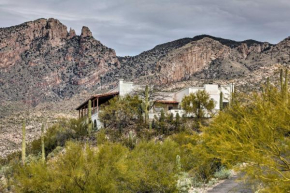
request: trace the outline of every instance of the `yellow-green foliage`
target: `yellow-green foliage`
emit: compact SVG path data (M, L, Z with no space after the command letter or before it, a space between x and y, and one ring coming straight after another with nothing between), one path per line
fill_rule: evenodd
M206 91L202 90L202 91L200 90L195 93L191 93L190 95L186 96L182 99L181 105L184 110L188 113L192 113L195 117L200 118L201 118L205 117L206 113L206 111L210 114L213 109L215 104L213 100L211 100L209 95Z
M208 147L204 145L202 136L196 133L191 134L185 133L180 133L172 136L172 138L175 142L179 144L180 148L180 151L181 163L183 171L187 171L190 172L193 177L198 181L207 182L213 175L216 171L221 165L220 160L213 156L210 149L208 149Z
M49 160L46 165L42 164L41 160L29 163L23 167L15 167L14 185L16 192L77 192L108 192L112 193L117 192L176 192L176 166L175 162L176 156L179 152L178 144L170 140L168 140L163 143L147 142L141 142L131 151L120 144L112 143L106 143L97 148L71 142L67 143L65 153L56 157L54 160Z
M50 153L52 151L58 146L64 146L66 141L73 139L77 139L82 137L87 134L87 125L84 119L76 120L78 119L72 119L68 120L64 119L61 119L55 124L48 128L46 132L43 137L44 145L44 151L46 155ZM40 153L41 151L41 138L35 140L30 144L28 149L28 153L36 154L36 155Z
M212 150L212 155L218 158L225 164L229 166L233 166L237 164L243 164L238 169L245 171L252 181L256 180L262 183L267 192L286 192L290 190L290 140L289 136L290 130L290 108L289 103L285 103L279 92L273 87L269 86L268 91L262 95L258 93L254 93L248 96L241 96L245 102L240 103L236 102L232 107L221 113L216 117L209 127L203 128L204 146Z
M100 119L102 123L104 123L105 128L116 129L117 129L121 132L123 129L128 127L132 125L132 126L136 127L141 121L142 114L141 109L141 100L139 100L137 96L135 97L125 96L127 97L121 98L116 97L110 100L108 104L104 106L102 110L99 114Z

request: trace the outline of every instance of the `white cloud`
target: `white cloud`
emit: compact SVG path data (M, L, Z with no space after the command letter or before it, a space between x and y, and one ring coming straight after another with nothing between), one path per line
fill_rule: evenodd
M52 17L58 19L67 26L74 28L78 34L83 25L88 26L93 33L94 37L107 46L115 49L118 55L134 55L146 50L152 48L158 44L184 37L191 37L201 34L208 34L216 36L238 40L251 39L276 43L290 35L290 11L290 2L286 0L192 0L96 0L16 0L0 0L0 26L5 27L40 18L48 18Z

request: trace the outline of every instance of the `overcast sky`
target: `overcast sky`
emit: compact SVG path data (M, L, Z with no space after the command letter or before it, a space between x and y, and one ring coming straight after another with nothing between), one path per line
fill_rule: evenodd
M91 30L95 38L99 40L105 45L116 50L117 55L121 56L128 55L136 55L143 51L150 49L159 44L185 37L191 37L202 34L206 34L236 40L254 39L261 41L267 41L271 43L276 43L289 36L290 36L290 0L0 0L0 27L6 27L41 18L54 18L58 19L69 28L74 28L79 35L82 26L88 26Z

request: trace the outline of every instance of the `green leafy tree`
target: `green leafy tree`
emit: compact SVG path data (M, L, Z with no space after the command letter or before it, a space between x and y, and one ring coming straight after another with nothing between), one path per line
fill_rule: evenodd
M200 90L195 93L191 93L190 95L186 96L182 99L181 105L184 110L189 114L193 114L193 116L197 118L198 122L199 121L203 118L206 117L207 114L211 114L213 109L214 109L215 103L210 97L208 93L207 92L203 90Z
M118 129L121 133L125 128L128 129L133 127L137 127L140 122L141 122L142 112L140 108L141 104L141 100L136 96L133 97L129 96L128 96L120 98L116 97L110 100L109 102L103 109L99 114L100 121L103 122L106 128L114 129Z

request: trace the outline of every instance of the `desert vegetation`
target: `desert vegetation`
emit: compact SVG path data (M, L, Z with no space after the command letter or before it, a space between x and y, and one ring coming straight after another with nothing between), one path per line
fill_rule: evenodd
M253 190L261 192L290 192L290 106L288 84L288 70L280 72L281 79L278 85L269 79L261 86L261 90L249 93L236 93L230 105L224 108L210 120L204 116L203 109L211 110L213 105L206 93L198 93L185 98L182 104L187 112L196 114L195 118L177 115L174 119L173 115L162 112L160 116L149 121L147 113L150 103L145 91L145 98L129 97L112 99L104 108L100 116L104 123L104 128L97 131L92 128L92 124L89 117L81 119L62 119L52 126L36 140L29 144L25 144L25 124L23 124L24 141L22 152L16 153L1 160L1 192L187 192L192 188L202 187L219 179L227 179L231 174L230 170L242 173L242 177L251 184Z

